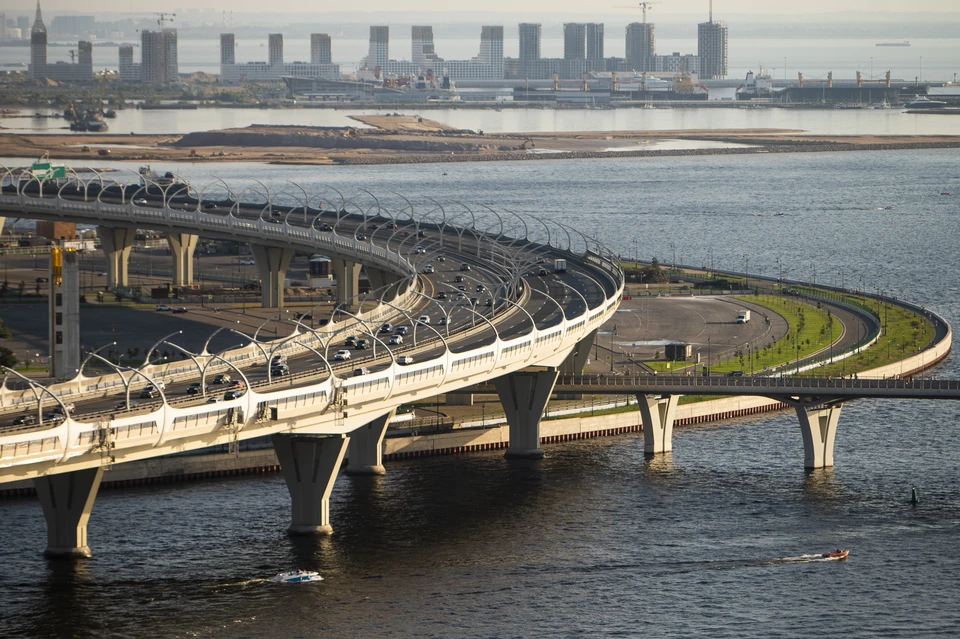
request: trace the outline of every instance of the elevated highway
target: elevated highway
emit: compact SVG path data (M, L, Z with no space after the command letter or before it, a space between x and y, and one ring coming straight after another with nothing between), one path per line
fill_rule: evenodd
M314 330L297 321L292 335L271 341L236 332L241 344L225 351L190 353L174 344L175 334L161 337L139 368L117 367L94 352L72 379L42 386L9 370L0 391L0 413L35 412L38 424L0 430L0 482L33 478L48 524L48 555L89 555L85 528L104 466L272 434L293 502L292 533L330 533L328 499L337 471L349 445L350 472L381 473L381 444L387 421L397 406L487 380L495 380L505 406L512 407L510 456L540 456L539 421L560 370L579 371L598 328L617 310L624 277L612 255L594 240L556 223L461 211L450 217L441 205L419 216L411 203L395 215L370 196L367 209L344 199L334 208L312 207L305 191L298 205L276 203L267 185L258 185L265 202L245 201L225 184L226 197L214 201L181 178L159 185L142 176L127 184L100 174L54 181L38 180L27 171L6 169L0 185L0 215L96 224L111 262L110 281L123 287L127 258L135 229L160 229L172 237L171 252L184 280L197 234L251 243L261 273L264 306L282 306L284 272L293 251L320 252L335 260L340 306L326 325ZM338 363L332 356L350 335L371 342L361 357ZM225 399L209 385L211 375L227 372L243 382ZM151 352L163 344L180 349L188 359L172 363L151 364ZM404 344L389 344L385 323L408 328ZM114 368L111 374L88 377L82 371L89 360ZM281 355L290 361L290 374L275 377L271 363ZM361 266L366 270L374 290L360 296L357 283ZM135 398L149 384L157 395L137 405ZM189 384L199 384L199 395L181 395ZM553 269L556 259L566 260L567 269Z

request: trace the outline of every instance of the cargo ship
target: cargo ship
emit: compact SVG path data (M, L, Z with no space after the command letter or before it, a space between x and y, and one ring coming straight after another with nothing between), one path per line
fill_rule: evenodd
M901 41L899 42L879 42L874 46L881 47L910 47L911 45L909 41Z

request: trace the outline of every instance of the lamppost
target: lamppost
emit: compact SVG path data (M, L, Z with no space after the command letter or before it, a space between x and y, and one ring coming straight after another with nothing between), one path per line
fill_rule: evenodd
M709 377L711 374L711 339L708 335L708 346L707 353L708 357L707 376Z

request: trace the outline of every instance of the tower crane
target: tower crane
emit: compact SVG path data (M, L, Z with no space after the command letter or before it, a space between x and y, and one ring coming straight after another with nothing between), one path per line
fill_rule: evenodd
M157 22L158 26L158 29L162 30L164 22L173 22L173 18L176 17L176 13L158 12L153 13L158 16ZM170 15L172 17L166 17Z
M647 24L647 12L651 5L657 4L661 4L662 2L655 0L653 1L643 1L638 3L640 8L642 9L643 23L644 25ZM637 6L631 5L628 6L624 5L620 5L616 8L638 8Z

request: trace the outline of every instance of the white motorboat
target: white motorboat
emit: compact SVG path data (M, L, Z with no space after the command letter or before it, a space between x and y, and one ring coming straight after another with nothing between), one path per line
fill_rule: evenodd
M908 110L929 109L942 109L946 107L946 102L937 100L931 100L925 96L915 95L915 98L904 105L904 108Z
M279 583L301 583L308 582L323 581L323 577L316 572L312 571L299 570L295 570L278 574L269 581Z

